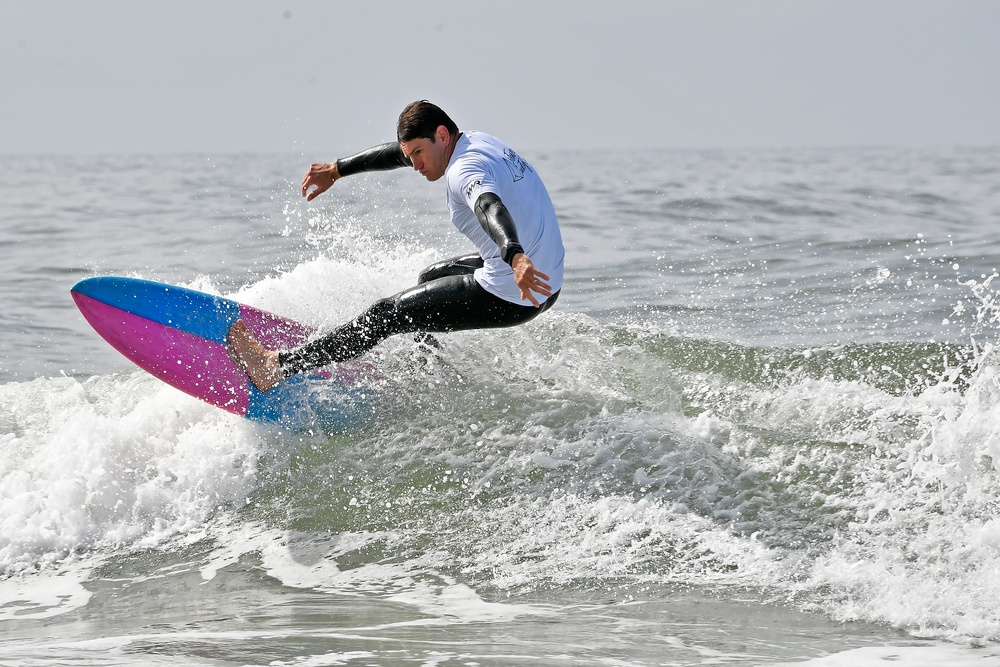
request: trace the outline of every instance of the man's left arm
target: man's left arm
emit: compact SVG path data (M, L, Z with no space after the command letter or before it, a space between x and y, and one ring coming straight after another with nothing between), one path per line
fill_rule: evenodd
M515 223L510 213L498 195L491 192L484 192L476 200L474 211L481 225L500 250L501 258L513 268L515 282L520 290L522 299L529 300L536 307L541 306L532 291L547 297L552 296L551 286L546 282L550 277L536 270L520 244Z

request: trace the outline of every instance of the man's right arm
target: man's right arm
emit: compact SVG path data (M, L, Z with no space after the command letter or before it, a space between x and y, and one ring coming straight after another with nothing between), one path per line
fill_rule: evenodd
M350 157L340 159L335 162L340 177L368 171L379 171L412 166L411 161L405 157L398 142L389 142L368 149Z
M379 171L411 166L410 160L404 156L400 145L395 141L375 146L352 156L340 159L332 163L313 164L303 179L300 193L310 201L331 187L334 182L342 177L367 171Z

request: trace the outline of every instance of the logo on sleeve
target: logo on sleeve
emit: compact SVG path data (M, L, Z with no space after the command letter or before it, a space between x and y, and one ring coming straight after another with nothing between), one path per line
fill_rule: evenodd
M467 186L465 190L465 196L469 202L474 202L477 197L473 196L481 189L481 180L476 179Z
M531 168L525 160L519 156L516 152L509 148L504 148L504 160L511 172L514 183L523 179L526 172L531 171Z

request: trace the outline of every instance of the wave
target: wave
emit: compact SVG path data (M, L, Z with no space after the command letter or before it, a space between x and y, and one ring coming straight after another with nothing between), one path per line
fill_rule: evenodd
M246 552L269 553L270 571L290 585L319 585L291 566L318 544L334 544L316 558L341 572L378 566L428 573L479 591L530 593L557 586L585 590L652 590L675 586L735 587L767 599L817 610L838 619L884 622L922 636L1000 640L996 572L1000 565L1000 435L1000 365L992 346L933 343L871 343L805 348L763 347L682 335L651 325L614 325L558 309L520 328L444 335L441 350L429 352L403 336L386 342L372 360L381 369L380 402L369 424L334 433L311 427L290 431L248 422L205 406L137 370L87 378L55 377L0 386L0 565L7 580L96 567L113 567L117 559L179 544L201 544L206 570ZM400 252L369 253L370 266L320 257L243 288L236 297L321 326L348 316L363 303L433 258ZM361 578L348 584L376 595L401 595L398 585ZM993 312L989 284L977 286L981 321L988 325ZM211 290L211 281L199 278L194 287Z

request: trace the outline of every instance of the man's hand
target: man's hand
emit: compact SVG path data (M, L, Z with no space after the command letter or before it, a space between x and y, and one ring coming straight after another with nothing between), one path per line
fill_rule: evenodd
M330 188L340 177L336 162L332 163L322 163L312 164L302 180L301 190L301 194L310 201ZM308 190L312 187L316 188L311 191Z
M513 257L511 263L514 273L515 282L520 290L521 298L529 300L537 309L541 304L531 292L534 291L546 297L552 296L551 286L546 282L550 277L540 272L535 269L529 257L522 252Z

